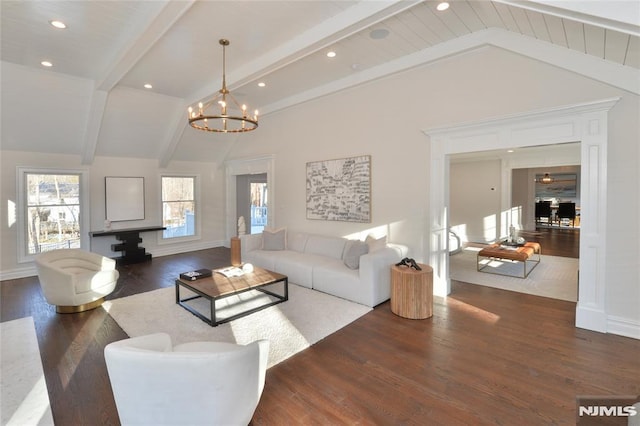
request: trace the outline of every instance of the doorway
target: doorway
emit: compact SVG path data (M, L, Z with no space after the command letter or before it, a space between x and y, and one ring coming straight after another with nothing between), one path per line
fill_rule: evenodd
M579 295L576 310L576 326L594 331L607 332L607 319L605 301L606 290L605 273L607 266L604 244L607 238L606 204L608 121L608 112L620 98L612 98L604 100L553 108L473 123L424 131L430 138L430 189L429 193L430 211L429 226L425 235L429 262L434 270L434 294L445 296L450 293L448 240L449 226L449 158L451 154L476 152L494 149L510 149L528 146L538 146L581 141L581 165L582 185L581 196L582 210L579 269ZM504 178L510 181L510 173L504 170Z
M549 166L547 161L541 162L539 158L527 167L520 167L512 169L511 205L521 207L521 214L515 222L518 230L526 240L531 239L541 242L546 254L579 259L580 220L581 206L581 180L580 143L574 143L541 148L546 156L554 159L558 157L556 147L567 152L572 148L576 158L572 160L570 155L563 155L561 165Z
M580 166L564 166L560 164L580 164L581 143L562 144L496 150L449 155L449 226L452 232L460 238L460 244L450 244L450 276L453 280L540 296L576 302L579 258L579 230L563 223L561 227L537 229L533 210L536 200L536 175L541 170L567 171L579 176ZM534 271L524 279L518 276L487 274L488 269L520 271L513 265L498 261L491 262L482 272L478 272L477 253L488 245L505 240L514 231L517 238L541 244L544 258ZM572 201L579 201L578 188L559 182L554 187L554 196L570 197ZM541 166L554 161L554 167ZM564 187L564 193L557 192Z
M244 218L245 227L244 231L248 234L252 234L261 233L268 223L268 194L267 173L259 174L245 174L236 176L236 209L238 216Z
M260 203L268 204L268 211L261 217L265 227L274 227L276 212L276 194L274 182L275 156L271 155L225 161L226 163L226 229L227 241L232 237L238 235L238 225L239 217L243 216L245 220L245 232L250 232L251 204L250 199L251 188L247 180L247 184L238 185L236 177L244 175L254 177L261 176L254 181L257 185L255 189L263 194ZM245 195L238 196L237 186L245 187ZM247 200L239 210L238 200Z

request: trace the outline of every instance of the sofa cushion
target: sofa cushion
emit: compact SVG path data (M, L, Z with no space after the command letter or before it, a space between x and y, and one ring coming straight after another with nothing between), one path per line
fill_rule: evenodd
M367 253L369 249L367 243L357 240L348 240L345 245L343 260L346 266L351 269L358 269L360 262L360 256Z
M277 272L275 268L276 257L285 251L254 250L248 252L243 255L243 262L250 263L263 268L269 270Z
M286 250L286 228L281 228L276 230L264 229L263 232L263 250Z
M305 253L315 254L335 259L342 260L343 253L346 241L346 239L338 237L333 237L317 235L309 235L307 241L305 248Z
M370 253L385 248L387 244L387 236L384 236L376 239L373 235L368 235L365 240L365 243L368 245Z
M327 257L316 255L296 252L289 250L279 252L273 252L278 254L275 259L274 271L288 276L289 282L308 288L313 288L313 277L312 273L314 268L318 265L323 264L331 260Z
M257 234L248 234L240 235L241 245L241 253L243 257L247 253L254 250L260 250L262 246L262 233Z
M289 231L287 234L287 249L290 250L302 253L304 252L308 236L308 233L297 232L293 232Z
M342 261L338 260L331 260L321 265L318 265L313 268L313 289L360 303L368 297L363 293L369 293L362 287L372 285L372 283L363 284L360 278L359 271L346 268Z

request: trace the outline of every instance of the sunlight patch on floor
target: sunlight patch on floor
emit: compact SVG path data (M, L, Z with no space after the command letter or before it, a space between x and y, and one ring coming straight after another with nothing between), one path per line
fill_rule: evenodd
M44 375L41 375L37 381L13 413L11 417L5 424L7 426L16 426L53 424L47 422L45 415L50 408L48 395Z
M310 343L304 336L279 308L277 305L270 309L262 311L264 316L262 319L263 323L277 324L277 329L271 330L273 334L278 334L280 338L286 340L286 346L292 348L305 348L310 346ZM248 344L256 340L266 338L260 332L261 328L247 328L235 320L229 323L235 339L238 344Z
M472 316L477 319L490 324L495 324L500 320L500 316L491 312L485 310L458 300L453 297L447 297L447 304L448 306L461 311Z
M86 335L87 331L84 329L91 329L90 322L87 321L81 330L76 333L73 341L69 344L65 353L60 359L59 363L64 363L69 365L73 364L65 360L69 358L78 359L83 359L89 347L85 347L82 351L78 351L78 348L82 348L82 345L77 344L75 340L82 340L79 336ZM66 389L71 379L75 373L75 368L73 371L69 371L66 365L58 365L59 376L63 389ZM76 367L81 363L77 362L75 363Z
M35 425L53 425L53 419L33 318L27 317L19 319L0 323L0 334L2 338L2 343L0 349L0 424L16 426Z

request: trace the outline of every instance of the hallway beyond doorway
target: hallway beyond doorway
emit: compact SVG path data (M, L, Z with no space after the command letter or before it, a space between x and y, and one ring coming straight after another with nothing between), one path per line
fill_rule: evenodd
M580 228L539 228L534 231L519 231L519 235L529 241L539 242L542 247L542 254L574 258L579 258L580 232Z

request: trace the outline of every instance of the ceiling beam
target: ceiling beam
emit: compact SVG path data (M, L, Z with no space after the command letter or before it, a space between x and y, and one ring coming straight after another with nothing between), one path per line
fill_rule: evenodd
M332 44L364 29L404 11L418 4L421 0L392 0L388 1L362 1L303 33L291 40L278 46L252 61L240 67L227 77L227 81L232 81L231 89L239 87L297 61ZM215 81L196 91L186 98L195 102L203 100L211 96L219 90L221 81Z
M132 41L127 48L125 48L113 65L107 70L106 74L97 84L98 89L108 91L112 89L138 62L155 44L176 22L185 13L192 7L196 0L189 0L187 1L169 1L149 23L141 32L139 36Z
M231 74L227 75L227 81L233 81L229 89L240 87L252 81L299 60L325 47L410 8L422 0L389 0L387 1L361 1L337 15L308 30L291 40L280 45L254 60L242 66ZM177 115L181 118L174 122L172 136L166 145L160 160L161 167L167 167L180 141L187 122L185 113L187 106ZM211 96L219 90L222 81L218 80L204 86L187 97L195 102L203 100ZM229 154L230 148L225 155Z
M640 95L640 82L637 69L628 67L555 45L506 30L494 28L489 28L450 40L349 76L305 91L260 108L263 116L323 96L337 92L441 59L489 45L505 49L579 74L635 94Z
M487 38L487 43L561 68L640 96L640 81L638 69L602 59L597 57L561 47L557 45L528 37L520 34L515 34L505 30L492 29Z
M162 148L160 152L159 164L161 168L166 168L169 164L187 126L188 121L187 118L187 105L181 105L173 114L173 118L169 127L170 131L168 133L169 137L165 140Z
M96 82L84 134L84 144L82 158L82 164L91 164L94 158L109 91L122 79L153 46L175 23L193 4L195 0L169 2L152 18L147 26L143 28L139 36L132 41L110 68L106 72L104 77Z
M640 36L640 1L584 1L532 0L528 1L510 0L493 0L497 2L546 14L587 24L636 36Z
M103 90L94 90L91 99L91 103L83 137L84 143L82 157L82 164L89 165L93 163L94 158L103 117L108 97L108 92Z

